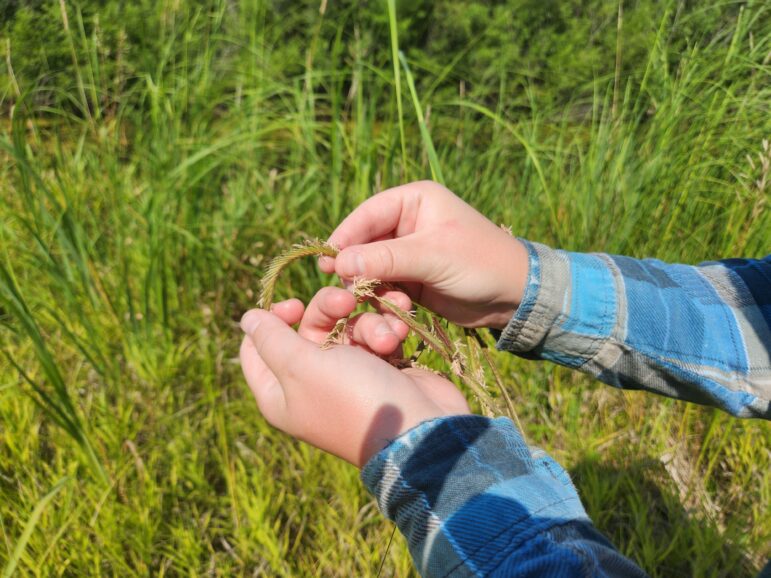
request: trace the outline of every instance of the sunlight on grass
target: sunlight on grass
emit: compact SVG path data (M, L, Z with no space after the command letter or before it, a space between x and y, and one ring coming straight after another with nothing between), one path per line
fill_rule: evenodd
M437 62L409 44L417 13L392 0L368 20L352 8L307 6L278 19L265 2L161 2L145 23L157 50L143 49L110 9L51 3L60 48L49 60L74 72L63 86L50 73L31 78L10 40L6 44L0 172L0 422L0 567L20 575L165 575L376 576L414 576L405 542L382 517L351 467L274 431L261 418L237 367L238 318L259 299L260 274L271 259L301 239L325 238L344 215L372 193L408 179L435 178L517 235L573 250L610 252L689 263L734 256L760 257L771 247L769 151L763 140L771 138L768 6L750 2L740 8L702 7L682 13L674 2L637 16L624 5L623 26L646 40L630 63L632 45L611 41L613 59L595 62L597 73L579 78L574 70L558 70L562 85L546 85L538 75L554 79L554 71L529 60L465 79L457 70L466 59L485 57L473 40ZM496 365L512 393L528 440L552 453L569 470L597 527L652 575L752 576L771 553L771 430L767 423L732 418L709 409L633 392L620 392L551 365L496 354ZM307 298L333 280L305 261L286 270L275 296ZM560 50L580 52L590 32L576 19L559 38ZM683 29L696 31L684 44L673 45ZM717 28L706 17L724 8Z

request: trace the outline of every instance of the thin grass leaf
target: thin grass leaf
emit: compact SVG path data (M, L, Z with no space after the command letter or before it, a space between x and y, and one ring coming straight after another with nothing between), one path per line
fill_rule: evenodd
M403 169L406 173L408 169L406 143L404 128L404 119L401 88L401 77L399 63L399 56L398 31L395 0L388 0L388 9L392 59L395 89L397 104L398 123L399 129L402 158Z
M436 151L426 124L421 104L416 91L414 80L404 53L399 50L399 58L404 69L406 78L418 121L423 144L426 150L432 175L433 180L441 184L445 184L444 178Z
M11 363L34 389L38 396L35 400L83 449L95 472L106 482L106 474L93 449L60 371L33 316L19 290L11 274L4 266L0 264L0 301L20 324L25 335L31 340L38 360L53 391L50 392L31 378L8 353L4 352Z
M487 347L479 333L474 328L466 330L468 348L476 353L474 354L482 357L492 373L494 381L504 400L508 415L517 425L524 438L525 432L519 419L515 406L507 388L505 386Z
M71 478L65 477L58 481L46 495L37 503L30 516L19 539L4 568L2 578L9 578L13 575L31 537L41 517L48 505L59 492L70 482Z
M522 146L526 152L535 169L547 200L554 225L556 228L559 222L557 215L557 205L546 179L545 172L532 144L528 141L512 123L507 121L503 118L486 107L472 102L461 100L456 100L453 104L471 109L489 118L507 130Z

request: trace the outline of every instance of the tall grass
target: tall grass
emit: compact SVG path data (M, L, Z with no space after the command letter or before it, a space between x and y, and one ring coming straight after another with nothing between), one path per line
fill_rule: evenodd
M262 3L163 3L162 50L136 65L132 76L105 77L105 64L71 4L61 3L78 75L68 92L38 99L46 84L21 80L2 139L0 218L0 340L0 565L21 574L200 575L375 575L385 555L382 576L408 576L413 570L401 539L385 554L391 528L362 489L354 469L271 430L259 416L235 361L239 338L236 319L256 301L265 261L302 237L325 237L347 212L376 190L433 174L497 222L509 224L518 235L575 250L613 252L688 262L739 255L760 256L771 246L767 151L761 143L771 136L768 7L750 3L725 29L709 31L670 67L672 12L663 12L638 80L601 76L589 80L593 96L557 104L536 81L500 79L516 86L507 105L431 90L452 78L452 70L428 71L398 43L395 3L383 8L393 61L373 62L357 39L367 32L317 16L316 43L297 50L296 62L270 59L284 31L265 27ZM592 518L617 546L654 575L751 576L769 554L771 484L768 424L738 420L708 409L609 388L555 367L498 355L498 368L515 397L526 435L569 467ZM283 277L276 297L307 297L332 280L310 266L296 266ZM325 49L337 55L330 69L314 60ZM188 32L203 18L205 35ZM297 77L281 74L284 67L301 69Z

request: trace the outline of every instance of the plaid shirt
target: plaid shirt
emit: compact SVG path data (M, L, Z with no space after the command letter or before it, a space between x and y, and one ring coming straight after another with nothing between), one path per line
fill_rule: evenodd
M599 254L588 255L558 251L527 241L531 271L522 304L499 338L498 348L532 359L545 359L586 372L616 387L644 390L718 407L740 417L771 417L771 255L762 260L731 260L688 266ZM511 421L473 416L457 416L427 421L399 437L371 459L362 471L362 479L387 517L394 520L407 539L415 565L423 576L645 576L641 570L621 554L593 527L566 472L543 451L528 447Z

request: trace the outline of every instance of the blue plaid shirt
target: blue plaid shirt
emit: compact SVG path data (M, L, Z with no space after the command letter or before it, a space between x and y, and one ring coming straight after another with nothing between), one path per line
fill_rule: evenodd
M718 407L736 416L771 419L771 255L762 260L736 259L691 266L599 254L588 255L554 250L539 244L525 242L530 254L529 278L522 304L500 336L497 347L527 358L543 359L584 371L611 385L628 389L638 389ZM414 562L423 576L646 576L640 568L623 556L593 527L565 470L543 451L528 447L510 419L457 416L426 421L404 434L372 458L362 471L362 479L387 517L394 520L407 539Z

